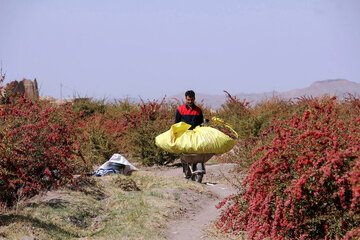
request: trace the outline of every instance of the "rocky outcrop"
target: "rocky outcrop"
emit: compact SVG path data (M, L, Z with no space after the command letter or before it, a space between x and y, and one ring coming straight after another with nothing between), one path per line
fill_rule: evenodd
M36 79L33 80L33 81L24 78L23 80L18 82L16 80L7 84L5 90L6 88L6 91L10 90L17 93L25 96L34 100L39 98L39 94L38 87Z

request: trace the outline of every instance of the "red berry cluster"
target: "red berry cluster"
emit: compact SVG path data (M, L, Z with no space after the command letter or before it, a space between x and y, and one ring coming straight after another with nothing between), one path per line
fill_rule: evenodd
M7 103L0 106L0 202L3 206L7 206L11 205L20 198L25 198L36 194L40 191L53 186L57 186L72 178L72 173L76 165L78 153L79 144L76 140L76 129L75 127L77 116L71 112L69 108L65 106L54 106L44 102L30 100L24 97L13 94L7 99Z
M291 119L283 121L276 121L265 134L271 133L275 135L271 142L264 145L254 153L261 156L252 166L244 182L245 190L243 194L236 195L224 200L218 207L227 206L218 222L218 226L227 232L234 232L247 231L249 239L349 239L359 234L360 204L360 161L359 157L360 135L360 117L350 109L344 110L345 106L334 99L326 98L322 99L312 99L312 105L300 116L293 115ZM344 114L348 110L348 115Z

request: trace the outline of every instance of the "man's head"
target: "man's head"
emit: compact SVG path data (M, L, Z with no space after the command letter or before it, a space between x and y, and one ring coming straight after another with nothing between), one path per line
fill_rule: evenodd
M193 107L193 106L195 102L195 92L193 90L189 90L185 92L185 96L186 102L189 107Z

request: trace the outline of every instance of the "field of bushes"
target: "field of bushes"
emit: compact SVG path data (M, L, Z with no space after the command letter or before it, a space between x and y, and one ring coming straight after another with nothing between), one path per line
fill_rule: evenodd
M226 154L222 157L224 161L237 162L241 172L246 170L247 176L243 184L239 189L239 194L224 200L218 207L228 205L218 222L218 227L223 231L237 233L241 231L246 231L250 239L358 239L360 231L360 171L359 149L360 133L360 99L350 95L341 101L334 97L310 98L305 97L288 101L277 99L269 100L252 107L244 101L240 101L230 96L228 102L222 111L224 119L232 123L241 136L233 152Z
M221 231L236 234L246 230L250 239L356 239L360 234L360 167L359 154L360 132L360 98L349 95L343 100L325 96L321 98L302 97L298 99L286 100L273 98L254 105L245 100L237 99L226 92L228 101L219 110L213 111L203 105L204 117L209 119L213 116L220 117L231 125L239 134L238 142L232 151L217 157L217 162L235 162L238 166L238 171L247 174L244 184L238 186L238 194L225 199L218 207L225 206L217 225ZM133 103L127 100L112 101L83 99L70 104L54 105L42 100L33 101L7 92L1 99L0 108L0 203L3 208L10 208L18 201L35 195L42 191L70 183L74 174L83 174L93 170L93 166L99 165L107 160L115 153L119 153L130 159L146 166L167 164L179 157L163 151L154 145L154 137L169 129L173 122L176 108L179 104L169 102L165 99Z

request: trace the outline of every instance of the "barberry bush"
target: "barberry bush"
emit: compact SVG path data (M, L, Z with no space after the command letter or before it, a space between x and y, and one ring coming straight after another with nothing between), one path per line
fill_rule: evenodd
M157 164L161 165L169 163L176 159L177 155L171 154L164 151L155 145L155 137L161 133L167 131L173 123L176 109L174 104L166 102L164 98L162 101L153 100L144 102L141 98L141 102L137 104L132 104L127 101L119 101L106 105L105 112L95 111L83 119L83 138L82 151L90 162L95 165L100 164L107 160L115 153L119 153L124 155L133 159L138 159L143 165L152 165Z
M49 188L54 186L56 187L68 181L72 178L72 174L79 166L83 169L86 164L82 162L81 155L79 151L79 144L76 140L75 125L77 117L65 106L56 107L41 101L33 101L21 96L7 93L7 103L0 105L0 202L2 206L10 206L19 199L29 197Z
M253 153L257 160L251 167L245 180L242 192L223 201L218 207L227 206L223 211L217 226L224 231L238 233L246 230L250 239L346 239L355 238L359 233L360 218L359 187L359 175L360 118L357 111L350 107L348 103L340 103L333 98L314 99L306 100L307 107L301 115L293 115L289 120L274 120L274 124L264 134L264 138L271 136L271 141L264 141L264 145Z
M149 166L156 164L158 165L162 165L170 163L178 157L176 154L172 154L165 151L155 145L155 137L164 132L167 131L174 122L175 111L174 105L165 102L165 98L160 102L156 101L152 101L146 102L142 101L139 105L139 115L138 123L132 134L132 139L131 140L134 146L134 155L140 158L143 164Z
M232 96L229 92L225 91L227 99L225 103L216 113L217 116L223 119L233 127L237 131L239 138L234 148L230 152L226 153L219 157L217 157L218 162L234 162L239 164L239 169L244 172L246 172L254 162L257 159L252 156L253 151L257 146L261 146L268 139L264 139L261 135L262 132L269 128L272 123L272 119L282 120L291 117L292 113L297 113L303 111L303 104L298 104L291 100L285 100L277 97L273 97L259 102L255 104L247 101L246 99L239 99L235 96Z

